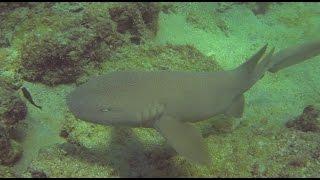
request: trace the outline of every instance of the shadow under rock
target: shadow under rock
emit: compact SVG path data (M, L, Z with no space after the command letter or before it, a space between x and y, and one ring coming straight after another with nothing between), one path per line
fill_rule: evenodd
M155 145L147 150L135 135L131 128L116 127L112 129L110 146L103 150L97 150L89 149L80 145L65 143L60 146L63 149L70 155L90 163L96 163L103 165L111 166L115 171L112 175L122 177L186 177L190 175L187 168L175 163L171 158L177 154L169 145Z

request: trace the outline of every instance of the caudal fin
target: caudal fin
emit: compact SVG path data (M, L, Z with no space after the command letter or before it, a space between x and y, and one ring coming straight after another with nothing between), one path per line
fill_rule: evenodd
M267 44L261 48L258 52L253 55L244 63L235 69L236 76L239 78L240 87L240 93L244 93L246 91L252 86L253 86L255 82L259 80L270 67L271 63L271 61L270 61L274 51L274 47L267 55L263 56L265 53L267 48Z
M251 81L254 81L251 83L255 83L258 80L263 77L264 73L269 69L273 62L272 59L275 48L272 48L270 52L267 54L265 56L257 65L254 70L251 77Z
M249 58L249 59L234 70L238 71L237 73L250 75L254 70L257 64L265 52L268 44L266 44L261 48L260 48L258 52L257 52Z

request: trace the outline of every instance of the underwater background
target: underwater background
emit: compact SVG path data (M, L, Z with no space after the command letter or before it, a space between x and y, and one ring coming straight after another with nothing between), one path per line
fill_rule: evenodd
M266 43L277 51L287 47L320 38L320 3L302 2L282 3L278 2L242 3L238 2L184 3L53 3L40 3L24 2L18 3L0 2L0 177L320 177L320 55L275 73L268 73L244 94L246 99L243 117L239 119L214 118L194 124L200 129L207 145L212 159L212 165L208 167L197 165L178 155L154 129L103 126L86 122L75 118L68 109L65 97L78 85L87 81L89 77L114 71L133 70L156 71L160 70L185 71L209 71L228 70L237 67ZM37 108L28 101L21 91L22 85L29 91L35 103L43 108Z

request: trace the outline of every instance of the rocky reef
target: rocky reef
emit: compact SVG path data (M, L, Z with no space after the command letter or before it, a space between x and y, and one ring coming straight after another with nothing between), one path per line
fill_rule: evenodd
M284 123L298 107L302 107L306 103L315 104L314 94L310 99L304 90L306 74L316 80L317 65L315 60L313 70L306 66L308 71L290 70L274 76L266 75L246 96L246 108L242 121L225 117L215 117L206 121L193 124L200 129L208 145L213 164L209 167L201 167L191 163L176 153L154 129L140 128L122 128L92 124L75 118L65 106L65 96L77 85L87 81L89 76L116 71L131 70L156 71L160 70L177 71L219 71L221 67L232 68L242 63L259 46L267 41L277 49L306 38L313 38L317 32L318 12L318 4L294 3L247 2L192 3L103 3L67 2L55 3L12 2L0 4L0 177L31 177L35 178L58 177L223 177L319 177L320 161L320 142L319 109L316 105L306 107L298 117ZM22 83L42 106L42 110L32 107L28 111L24 102L17 94ZM302 90L301 95L286 99L289 91L293 91L292 86ZM270 89L267 94L264 89Z
M13 140L8 137L6 129L4 127L0 126L0 164L3 165L7 166L11 166L17 162L21 157L22 155L22 151L23 151L21 147L17 142Z
M5 124L6 125L13 125L19 122L20 121L25 119L27 112L27 108L25 104L20 98L17 93L17 91L19 87L15 85L8 80L1 77L0 82L0 99L1 97L0 106L0 122Z
M20 9L20 15L16 12L3 15L6 19L0 27L0 37L6 37L8 44L19 48L21 66L18 72L21 73L23 79L34 82L40 82L52 86L59 84L73 82L91 68L98 68L100 63L109 59L115 51L125 44L139 44L144 43L146 39L150 38L156 35L158 28L158 15L160 11L160 6L156 3L101 3L81 5L82 4L74 5L75 9L68 9L63 11L57 6L50 6L46 3L39 3L37 6L25 9Z
M301 115L294 119L287 122L286 125L289 128L291 128L305 132L309 132L307 131L314 132L320 132L320 110L314 106L312 105L308 105L310 106L305 107Z
M7 79L1 78L0 81L0 139L0 164L8 166L14 165L13 164L18 161L22 154L22 149L19 143L12 139L11 140L10 134L11 130L15 128L17 124L25 119L27 112L27 108L25 104L19 97L16 92L18 88L17 86L9 82Z

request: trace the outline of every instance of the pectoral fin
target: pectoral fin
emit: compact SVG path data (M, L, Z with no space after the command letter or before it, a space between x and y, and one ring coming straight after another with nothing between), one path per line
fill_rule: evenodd
M172 117L164 115L154 123L154 127L166 138L168 143L181 155L195 162L199 163L203 165L209 165L211 162L208 151L207 147L201 134L196 128L189 124L180 121Z

